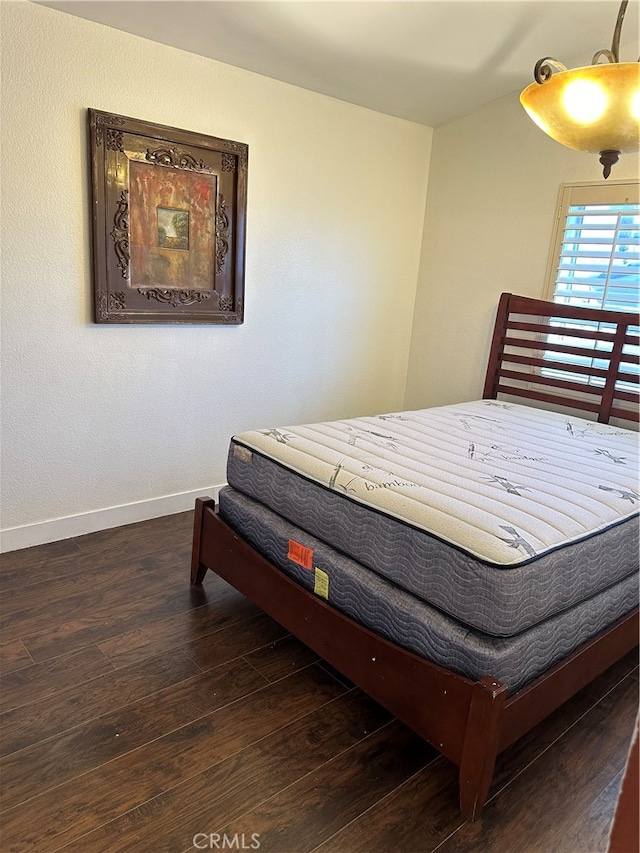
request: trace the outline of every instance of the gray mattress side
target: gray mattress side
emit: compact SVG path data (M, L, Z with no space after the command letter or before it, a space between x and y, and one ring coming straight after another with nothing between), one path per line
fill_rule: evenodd
M423 531L350 500L346 497L309 480L254 451L249 465L235 454L232 440L227 465L227 479L232 488L253 498L282 517L427 603L467 625L497 637L513 635L571 607L637 572L639 548L639 519L635 517L590 537L555 550L524 564L507 568L488 564Z
M638 577L633 575L537 625L511 637L498 638L472 630L389 582L283 519L257 502L227 486L220 493L220 516L271 562L307 590L314 590L315 572L298 565L288 558L290 538L313 551L313 566L321 569L328 577L328 602L339 611L393 642L473 680L488 675L502 680L512 692L521 688L637 605L638 601Z

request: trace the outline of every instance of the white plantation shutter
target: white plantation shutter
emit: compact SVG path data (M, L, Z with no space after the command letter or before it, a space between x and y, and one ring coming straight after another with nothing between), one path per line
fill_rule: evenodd
M612 310L638 315L640 308L640 209L639 186L637 182L619 182L605 185L562 185L556 229L549 270L546 298L556 303ZM570 335L571 329L588 330L588 325L564 321L558 318L551 323L563 329L563 333L548 336L550 341L585 349L585 356L547 352L545 357L573 364L605 366L593 352L599 349L607 350L608 344ZM622 352L630 359L623 364L632 372L638 374L638 347L628 344ZM637 385L625 382L619 384L621 388L637 390ZM586 380L577 373L571 375L571 379L578 382ZM607 324L598 324L604 330ZM553 372L545 368L543 372Z
M640 257L640 219L639 190L637 182L611 185L565 185L562 190L555 243L552 291L548 296L559 303L596 307L638 313Z

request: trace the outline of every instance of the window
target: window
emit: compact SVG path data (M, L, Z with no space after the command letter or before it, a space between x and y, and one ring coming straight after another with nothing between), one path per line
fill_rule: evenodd
M560 200L549 270L546 298L556 303L620 311L637 315L640 308L640 225L639 186L637 182L618 182L605 185L563 185ZM568 364L604 366L604 362L588 352L610 349L610 344L584 337L584 331L589 331L589 325L565 321L557 318L550 323L563 329L562 333L548 336L548 341L584 350L585 354L547 351L544 358ZM626 345L622 353L630 359L624 362L625 368L638 375L638 346ZM571 373L571 381L585 382L584 374ZM635 383L619 383L620 389L635 390ZM561 374L544 367L543 374ZM599 328L606 329L608 324L598 324ZM591 378L591 384L597 384L599 380ZM578 334L570 335L571 330L579 330ZM564 378L570 378L564 370Z
M606 185L564 185L561 193L548 288L546 296L554 302L638 313L639 308L640 228L639 184L635 182Z

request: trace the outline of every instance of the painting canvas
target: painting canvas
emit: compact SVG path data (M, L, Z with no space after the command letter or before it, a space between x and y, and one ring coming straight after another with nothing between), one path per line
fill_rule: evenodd
M213 289L215 282L215 226L217 191L216 175L200 174L184 171L176 173L133 160L130 165L130 216L131 284L136 287L176 287L182 289Z

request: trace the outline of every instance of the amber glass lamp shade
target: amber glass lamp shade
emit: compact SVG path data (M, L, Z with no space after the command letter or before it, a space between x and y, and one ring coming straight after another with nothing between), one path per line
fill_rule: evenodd
M553 139L572 149L594 153L611 152L618 153L634 151L640 149L640 65L634 62L593 65L555 73L542 83L534 82L522 92L520 100L524 108L535 123Z

